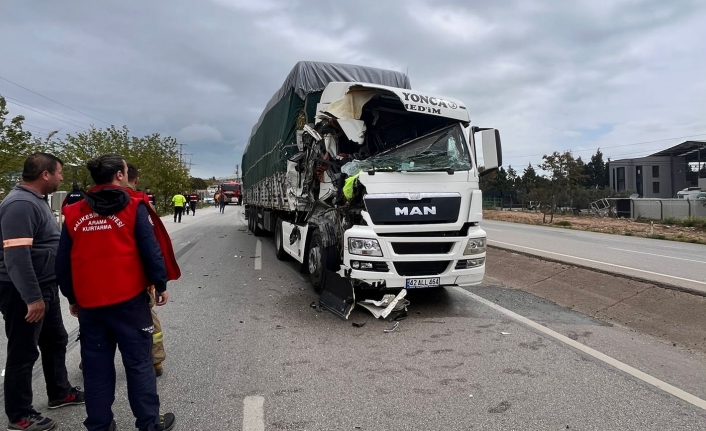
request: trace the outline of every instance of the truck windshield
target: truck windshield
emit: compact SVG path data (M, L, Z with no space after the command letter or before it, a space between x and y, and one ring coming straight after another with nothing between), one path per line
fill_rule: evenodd
M356 160L343 166L342 171L349 175L354 175L361 171L415 171L415 172L448 170L459 171L467 171L472 169L472 160L464 136L462 128L458 123L402 144L397 147L375 155L363 160Z

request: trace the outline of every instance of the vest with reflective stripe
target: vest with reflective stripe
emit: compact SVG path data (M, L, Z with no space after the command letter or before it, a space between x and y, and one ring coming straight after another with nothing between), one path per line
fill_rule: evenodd
M130 203L115 215L104 217L94 212L85 200L76 204L64 207L66 226L72 241L71 261L73 288L78 305L83 308L93 308L117 304L133 298L145 290L149 285L138 250L134 233L138 206L143 199L131 198Z

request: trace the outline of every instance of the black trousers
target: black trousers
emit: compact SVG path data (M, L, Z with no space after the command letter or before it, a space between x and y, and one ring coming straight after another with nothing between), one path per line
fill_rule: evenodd
M175 206L174 209L174 221L176 222L178 216L178 220L181 221L182 215L184 208L185 207L179 206Z
M160 405L152 356L152 346L153 324L149 304L149 298L146 291L133 299L111 306L86 309L80 309L79 316L81 351L85 389L87 418L83 423L89 431L102 431L108 429L113 419L112 405L115 399L116 373L114 362L116 347L120 349L127 382L128 398L132 412L136 419L135 426L140 429L153 430L155 425L159 423L159 409Z
M191 208L192 215L195 215L196 205L196 201L193 201L189 202L190 210Z
M33 323L26 322L27 307L14 285L0 285L0 307L5 323L5 332L8 339L4 383L4 397L5 411L10 422L16 422L23 416L34 412L33 403L32 377L33 367L41 352L42 366L49 400L61 399L69 393L71 386L68 380L65 361L68 336L63 323L56 283L42 287L45 303L45 316L39 322Z

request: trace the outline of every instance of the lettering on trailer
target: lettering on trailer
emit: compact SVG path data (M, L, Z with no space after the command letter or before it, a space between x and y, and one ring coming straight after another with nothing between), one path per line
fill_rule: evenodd
M405 102L414 102L412 103L405 103L404 105L407 110L421 112L425 112L442 115L440 108L454 109L454 110L460 108L456 103L442 99L413 93L402 92L405 98ZM422 106L424 105L432 105L430 106ZM437 105L439 108L435 108Z
M411 211L409 207L395 207L395 216L420 215L436 215L436 206L428 207L424 206L422 210L420 207L411 207Z

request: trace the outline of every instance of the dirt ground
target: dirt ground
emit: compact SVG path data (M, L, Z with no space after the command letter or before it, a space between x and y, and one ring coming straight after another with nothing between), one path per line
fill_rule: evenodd
M483 218L501 221L549 226L630 236L648 237L669 240L706 244L706 230L696 227L673 226L662 224L658 222L638 222L630 219L618 218L601 218L590 215L554 215L552 223L544 223L544 214L537 212L483 210ZM545 219L549 222L550 218L548 214Z

